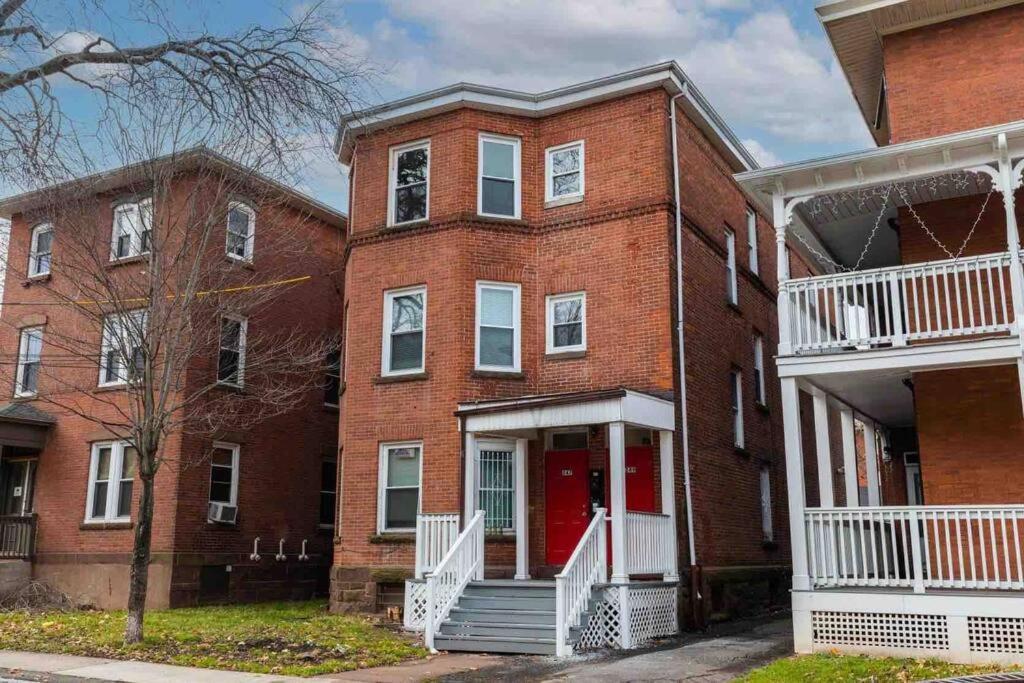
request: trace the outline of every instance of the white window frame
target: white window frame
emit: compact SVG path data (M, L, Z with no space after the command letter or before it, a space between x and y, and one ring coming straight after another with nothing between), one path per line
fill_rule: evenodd
M381 443L379 447L378 480L377 530L379 534L408 533L415 532L415 527L405 528L386 528L386 494L388 490L387 482L388 478L388 460L387 456L390 449L419 448L419 468L417 490L417 516L422 511L423 471L424 452L422 441L406 441L404 442L391 442ZM391 487L395 488L413 488L411 487Z
M517 283L512 283L489 281L476 281L475 325L475 369L479 371L494 372L503 372L512 374L521 372L521 285ZM482 365L480 357L482 293L483 289L494 289L511 291L513 295L512 299L513 349L513 366Z
M741 449L745 448L744 420L743 409L743 393L742 389L743 381L743 373L739 368L733 367L730 371L731 392L735 392L731 395L731 402L730 409L733 415L733 442L735 447Z
M763 541L767 543L774 543L774 525L772 509L771 474L769 467L764 466L760 469L759 478L760 500L761 510Z
M487 528L487 532L501 534L514 534L516 530L516 492L518 484L516 473L516 453L515 442L508 440L492 439L476 441L475 465L475 491L476 509L484 509L481 499L482 488L481 483L483 477L481 453L485 451L503 452L509 453L510 487L493 487L487 490L497 492L510 494L511 500L510 508L511 512L510 525L508 526Z
M244 386L244 380L246 360L247 338L247 317L230 314L222 314L218 322L218 334L216 380L217 384L227 386L240 388ZM223 345L223 320L231 320L240 323L239 337L237 381L233 382L220 379L220 352L225 349Z
M755 275L759 274L758 240L757 227L757 214L749 205L746 210L748 247L749 269Z
M381 376L397 376L413 374L419 374L425 372L426 339L427 333L428 293L426 285L418 285L416 286L384 291L384 299L382 333ZM420 363L419 367L390 371L392 347L391 341L392 333L392 302L396 297L421 294L423 299L423 308L421 332L422 338Z
M124 318L131 317L136 319L131 327L140 327L144 335L147 322L147 309L138 309L121 314L109 314L103 318L101 334L101 343L99 365L99 379L98 386L103 387L122 386L127 384L129 380L128 375L129 364L133 360L120 354L118 360L119 364L117 378L107 381L104 378L107 373L107 356L113 343L108 334L112 326L107 321L115 321L116 328L115 333L122 338L122 343L128 334L134 334L134 329L126 328L126 322ZM124 348L116 350L123 352ZM140 343L145 339L139 339Z
M547 148L545 152L545 202L549 203L572 200L582 198L585 193L585 143L582 139ZM579 188L578 192L556 196L554 194L554 177L552 159L554 153L577 146L580 150L579 158L580 162L578 171L580 178Z
M337 364L336 368L332 367L328 364L326 368L325 377L325 382L329 382L330 378L334 378L337 383L338 393L337 402L332 403L327 400L326 387L324 394L324 406L338 408L340 403L342 380L342 357L341 359L342 352L340 348L336 350L337 358Z
M113 219L112 223L110 260L113 262L135 258L149 253L151 248L153 214L153 199L149 197L133 201L122 202L115 205L113 209ZM117 254L118 239L120 235L118 228L118 222L119 214L130 213L134 214L134 224L143 230L135 229L129 236L128 254L121 256ZM150 245L146 250L142 250L142 236L143 232L149 232ZM143 224L143 216L148 216L149 226Z
M53 231L53 224L46 222L37 224L33 227L30 236L30 248L28 268L28 277L42 277L50 274L52 263ZM38 243L40 235L47 232L51 234L51 239L49 257L45 270L38 269L38 265L37 261L40 254Z
M84 524L118 523L131 521L131 515L125 516L117 516L116 512L120 502L120 486L122 479L124 456L124 450L132 445L125 441L105 441L92 443L91 448ZM107 480L107 497L104 517L92 517L96 479L98 472L98 459L100 448L111 448L111 459L109 476ZM133 484L132 497L135 492Z
M429 220L430 212L430 167L431 163L430 139L423 139L389 148L388 193L388 203L387 226L392 227L413 224ZM422 148L426 150L426 180L425 185L426 191L425 214L422 218L418 218L407 221L396 222L395 213L397 209L395 196L398 189L397 182L397 168L398 156L402 153Z
M763 336L759 333L755 333L753 341L754 368L755 374L755 401L762 406L767 405L767 400L764 357L764 343Z
M225 253L228 258L245 263L251 263L253 259L256 222L256 211L251 205L241 201L230 201L225 216ZM234 234L230 229L230 215L233 210L238 210L248 215L248 233L244 245L244 252L241 256L231 251L230 237Z
M562 434L583 434L586 442L585 448L590 448L589 428L584 427L563 427L559 428L545 429L545 451L561 450L554 447L554 436Z
M37 389L29 391L24 390L25 369L28 363L35 363L41 367L41 359L44 330L44 326L34 326L21 329L19 337L19 351L16 371L15 396L24 397L37 396L39 375L37 373ZM29 338L34 335L38 336L40 349L38 358L30 359L28 355Z
M566 353L585 351L587 347L587 315L586 294L585 290L569 293L546 296L546 354L552 355ZM555 346L554 319L554 311L556 303L580 298L582 302L581 311L582 315L581 322L581 343L576 345L562 346Z
M338 459L334 457L323 457L321 460L321 477L319 493L321 496L326 493L331 493L334 497L334 505L332 509L332 521L329 525L319 521L320 509L320 500L318 496L318 528L323 529L334 529L336 525L333 520L337 518L339 480ZM334 490L323 489L322 465L326 462L334 463L335 469L335 473ZM421 462L422 460L422 450L421 452Z
M480 133L478 137L477 184L477 213L481 216L515 220L521 218L521 194L522 190L521 171L521 139L517 137L512 137L486 133ZM510 216L502 214L491 214L483 212L483 180L484 142L512 145L513 149L513 172L514 194L514 214ZM499 180L508 180L506 177Z
M725 234L726 255L727 287L727 301L735 306L738 302L738 286L736 260L736 237L734 232L730 229L726 229Z
M235 443L215 441L212 447L214 450L218 449L231 451L232 456L230 494L230 502L214 501L211 499L212 493L212 471L214 467L224 467L213 463L212 451L210 459L210 475L208 478L208 489L207 502L229 505L238 508L239 469L240 459L240 445Z

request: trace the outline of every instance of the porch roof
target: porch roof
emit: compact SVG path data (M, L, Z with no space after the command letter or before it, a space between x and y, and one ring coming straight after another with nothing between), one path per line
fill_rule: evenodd
M43 448L48 430L56 421L53 416L28 404L22 403L7 403L0 406L0 445L37 449Z
M454 413L463 423L464 432L482 432L516 431L621 422L657 430L674 430L675 422L674 402L664 398L625 388L615 388L602 390L525 396L512 398L462 403Z

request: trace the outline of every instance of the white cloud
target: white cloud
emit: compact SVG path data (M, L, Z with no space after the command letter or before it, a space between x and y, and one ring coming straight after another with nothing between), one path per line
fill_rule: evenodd
M752 138L742 140L742 143L762 168L766 168L782 164L783 160L757 140Z

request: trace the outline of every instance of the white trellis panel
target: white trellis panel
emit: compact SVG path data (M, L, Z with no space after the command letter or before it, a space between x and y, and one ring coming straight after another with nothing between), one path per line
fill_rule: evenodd
M608 587L602 590L596 602L596 613L591 615L586 628L575 646L576 651L582 651L602 649L621 649L621 643L619 587Z
M426 611L426 582L422 580L407 580L405 584L404 615L404 629L412 631L422 631L424 627Z
M601 649L621 649L623 640L622 627L626 626L630 629L632 648L642 647L657 638L678 634L678 586L658 583L648 587L634 583L626 586L610 586L601 590L596 609L575 647L577 651ZM626 592L630 613L629 625L623 624L620 609L620 591Z

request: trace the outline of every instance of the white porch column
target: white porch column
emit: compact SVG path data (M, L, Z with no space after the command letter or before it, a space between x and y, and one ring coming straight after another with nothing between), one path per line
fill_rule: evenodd
M790 278L788 259L788 253L786 247L786 231L788 223L785 200L780 190L773 195L773 220L776 236L778 292L777 303L777 308L779 323L779 344L778 351L779 355L792 355L791 330L791 313L789 307L789 293L784 283Z
M476 505L476 475L477 445L475 432L467 432L465 440L464 493L464 506L463 529L475 515Z
M847 507L859 507L859 489L856 454L855 431L855 426L853 410L848 407L842 407L840 411L844 469L844 481Z
M874 423L867 419L864 423L865 456L866 462L868 497L868 506L880 506L880 482L876 441L876 432Z
M669 541L670 548L665 549L670 560L669 570L662 576L665 581L674 581L679 579L678 564L676 511L675 498L673 432L668 430L661 430L659 433L661 489L661 504L662 514L668 515L671 520L671 533Z
M1009 153L1006 133L998 135L997 146L999 153L997 188L1003 197L1007 237L1007 245L1010 256L1010 275L1015 325L1022 348L1022 357L1018 359L1017 364L1022 404L1024 409L1024 337L1021 333L1024 328L1024 270L1021 262L1019 230L1016 217L1015 204L1015 193L1019 180L1015 173Z
M528 553L529 545L528 494L528 440L519 437L516 441L515 452L515 494L516 498L515 503L516 517L515 521L516 537L516 572L514 578L518 580L526 580L530 578Z
M626 556L625 531L626 503L625 474L625 424L621 422L612 422L608 426L611 512L612 516L611 526L612 538L612 583L628 583Z
M806 505L799 398L799 391L796 378L781 378L781 395L783 411L786 466L791 545L792 549L793 590L810 590L804 513Z
M814 423L816 439L817 468L820 504L821 508L834 508L835 504L834 488L829 433L827 396L823 391L815 387L812 391L814 414Z

